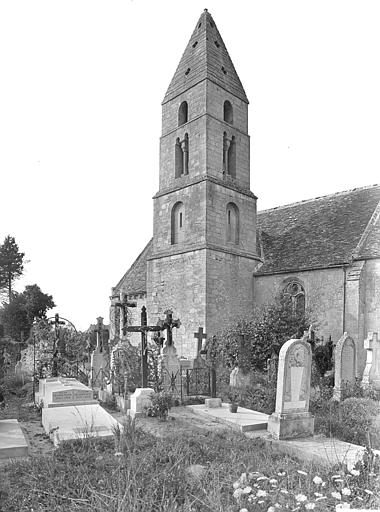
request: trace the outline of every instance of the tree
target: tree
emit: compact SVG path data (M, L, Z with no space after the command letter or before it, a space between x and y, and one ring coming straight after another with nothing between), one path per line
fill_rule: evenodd
M42 319L46 317L46 312L55 306L52 296L42 292L37 284L26 286L24 292L20 293L14 292L9 303L3 303L3 307L0 311L0 320L4 327L5 332L14 339L20 341L28 336L32 325L35 318Z
M19 251L19 249L14 237L8 235L0 247L0 290L7 289L8 293L9 303L12 299L12 283L23 274L24 266L24 258L25 254Z
M281 347L287 340L295 337L299 338L312 322L308 318L303 311L295 311L290 301L285 297L279 297L273 304L257 309L250 318L242 318L216 335L208 343L208 353L211 361L220 368L232 369L236 364L245 371L253 370L262 371L266 369L268 359L274 354L278 355ZM240 335L244 335L244 353L241 352Z

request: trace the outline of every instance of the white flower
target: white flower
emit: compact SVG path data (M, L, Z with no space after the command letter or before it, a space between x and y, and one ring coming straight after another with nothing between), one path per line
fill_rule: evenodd
M319 485L321 484L323 480L322 479L321 477L317 476L316 475L313 479L314 484Z
M270 506L267 510L267 512L276 512L275 509L275 507L274 506Z
M274 507L277 508L282 508L281 504L277 503L275 503Z
M360 471L358 470L353 469L349 472L354 476L358 476L360 475Z
M335 483L336 482L342 483L343 481L343 479L339 478L340 479L335 479Z
M239 481L235 481L233 484L233 488L236 489L238 489L240 487L240 483Z
M247 486L243 489L243 493L246 494L250 494L252 491L252 487L248 486Z
M236 500L240 500L243 494L243 490L240 488L239 488L234 491L233 496Z
M341 493L339 492L333 491L332 493L331 491L331 496L336 499L339 499L340 501L341 497Z
M267 496L267 492L264 490L258 490L257 495L257 497L263 497Z
M336 510L342 509L343 510L351 509L350 508L350 504L348 503L343 502L336 505Z
M256 496L250 495L248 497L248 502L252 503L256 498Z
M366 489L363 491L370 495L373 495L373 492L370 490Z
M269 483L272 484L276 484L277 483L277 479L273 478L269 480Z
M248 512L248 509L244 508L240 509L240 512Z
M342 495L346 496L350 496L351 494L351 490L347 487L343 487L341 491Z
M341 475L339 474L335 475L334 475L330 478L332 479L341 478Z
M115 452L115 454L114 455L118 457L123 456L123 453L121 452Z
M301 503L302 502L306 501L308 497L303 494L297 494L295 497L296 501Z
M284 494L288 494L288 490L284 489L281 489L280 492Z
M298 473L302 475L307 476L308 473L304 471L300 470L297 470Z
M323 494L316 492L314 492L314 495L318 497L324 496L323 495Z
M326 496L322 496L317 498L316 497L316 501L318 501L322 500L327 499Z
M315 508L315 504L310 502L310 503L305 504L305 509L309 510L313 510Z
M262 500L258 501L258 504L261 504L266 503Z
M268 477L264 476L260 476L262 477L257 478L257 481L268 480Z
M326 485L326 482L323 481L321 485L323 487L327 486Z
M286 474L286 473L284 470L283 472L279 472L277 473L279 477L280 476L285 476Z

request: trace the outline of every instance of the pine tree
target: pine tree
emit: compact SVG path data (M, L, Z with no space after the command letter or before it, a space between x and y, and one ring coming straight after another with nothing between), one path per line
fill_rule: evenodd
M0 290L7 289L9 301L11 303L12 295L12 283L23 274L24 266L24 258L25 254L19 251L19 248L15 240L15 238L8 235L0 247Z

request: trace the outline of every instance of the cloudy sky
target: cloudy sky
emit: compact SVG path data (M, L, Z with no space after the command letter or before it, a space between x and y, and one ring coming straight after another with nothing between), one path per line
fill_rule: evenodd
M198 19L205 6L211 12L250 100L251 188L259 198L259 210L296 201L380 182L380 3L376 0L223 1L217 0L182 2L162 0L13 0L0 2L0 187L0 240L11 233L30 261L16 289L35 283L54 297L59 314L71 320L78 329L85 329L100 315L108 319L109 293L152 236L152 197L158 189L158 162L162 98Z

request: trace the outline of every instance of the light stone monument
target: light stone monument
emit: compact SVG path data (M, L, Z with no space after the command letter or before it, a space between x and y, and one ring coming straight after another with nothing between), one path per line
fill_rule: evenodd
M277 383L276 403L275 412L269 417L268 424L268 431L275 439L289 439L297 437L305 437L314 435L314 418L309 411L311 368L312 354L310 344L306 341L307 337L307 333L302 340L298 339L293 339L286 342L280 350Z
M364 349L367 351L366 364L363 374L362 383L363 386L371 386L378 391L380 391L380 342L378 338L378 334L375 332L368 332L368 336L364 341Z
M356 358L357 360L356 346L354 340L345 332L338 342L335 348L335 371L334 388L333 399L340 401L342 398L343 384L354 384L356 376Z

